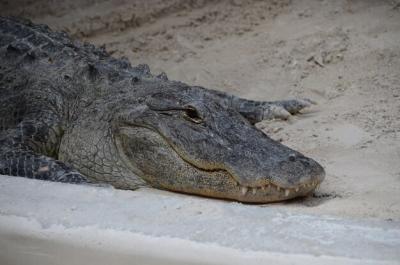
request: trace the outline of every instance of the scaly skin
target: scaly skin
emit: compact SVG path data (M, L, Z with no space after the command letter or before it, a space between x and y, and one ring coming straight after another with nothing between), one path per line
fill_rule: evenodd
M46 26L33 24L26 20L0 17L0 118L0 174L72 183L91 183L110 184L117 188L130 189L146 186L186 193L249 202L261 203L288 199L309 194L324 179L324 170L317 162L273 140L255 128L253 124L264 119L286 118L311 104L305 100L290 100L274 102L261 102L242 99L225 93L168 80L165 74L153 76L146 65L131 66L127 60L111 58L104 50L72 40L66 34L53 32Z

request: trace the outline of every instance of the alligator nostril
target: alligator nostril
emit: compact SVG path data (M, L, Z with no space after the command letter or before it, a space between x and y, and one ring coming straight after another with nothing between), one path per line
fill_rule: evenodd
M301 159L303 160L300 160L302 164L306 167L310 167L310 165L311 165L309 161L307 160Z
M296 159L296 155L294 154L290 154L289 157L289 161L294 162Z

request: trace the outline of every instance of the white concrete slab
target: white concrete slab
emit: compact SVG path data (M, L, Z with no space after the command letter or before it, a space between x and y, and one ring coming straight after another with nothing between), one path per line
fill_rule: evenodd
M0 176L0 264L180 264L267 264L311 264L315 263L328 264L400 264L400 222L346 219L326 216L318 216L295 213L273 207L263 207L195 197L148 189L136 191L126 191L88 186L63 184L12 177Z

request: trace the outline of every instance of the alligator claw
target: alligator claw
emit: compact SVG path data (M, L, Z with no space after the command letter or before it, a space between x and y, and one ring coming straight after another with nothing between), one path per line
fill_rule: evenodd
M269 119L273 118L274 119L278 119L287 120L292 116L290 112L285 109L284 107L280 106L271 106L271 108L267 110L267 115L264 115L264 119Z
M283 107L285 109L292 114L296 114L300 112L302 110L306 108L316 104L317 103L309 99L292 99L294 100L289 100L279 101L278 104L279 105Z
M316 104L316 102L309 99L294 99L290 100L284 100L280 101L270 102L265 109L263 115L263 120L272 119L279 119L288 120L291 116L299 113L304 109Z

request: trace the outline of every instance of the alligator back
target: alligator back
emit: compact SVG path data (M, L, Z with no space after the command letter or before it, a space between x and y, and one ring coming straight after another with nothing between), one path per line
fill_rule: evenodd
M119 79L134 75L150 75L147 66L132 68L127 60L111 58L104 50L89 44L71 40L65 33L53 32L45 25L36 25L21 19L0 17L0 58L2 62L0 66L0 113L2 118L0 126L0 130L6 130L14 127L22 121L26 115L37 115L43 112L56 114L65 118L71 117L81 106L77 105L77 98L84 98L88 101L105 93L106 89L108 93L113 86L106 86L103 79L102 83L99 77L100 72L107 73L107 82L112 82Z

